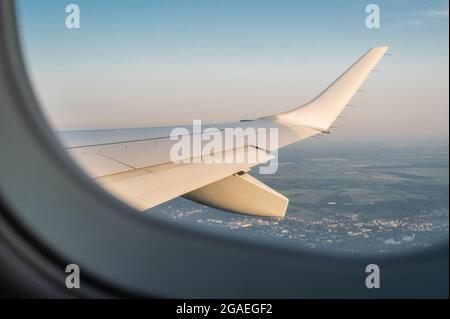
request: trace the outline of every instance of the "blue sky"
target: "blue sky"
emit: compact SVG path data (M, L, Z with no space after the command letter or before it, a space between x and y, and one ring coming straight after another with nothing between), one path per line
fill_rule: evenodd
M365 96L355 98L364 108L358 110L342 127L341 137L352 136L363 129L362 137L423 135L434 137L448 135L448 1L389 1L202 1L101 1L97 0L73 1L81 8L81 30L70 30L65 27L65 6L72 2L21 0L18 5L25 54L37 93L52 124L58 129L70 129L151 126L188 123L195 118L210 122L231 121L283 111L306 102L332 81L371 46L390 45L393 57L386 57L379 67L382 72L372 76L365 85L368 92ZM376 30L365 28L366 6L374 2L381 7L381 28Z

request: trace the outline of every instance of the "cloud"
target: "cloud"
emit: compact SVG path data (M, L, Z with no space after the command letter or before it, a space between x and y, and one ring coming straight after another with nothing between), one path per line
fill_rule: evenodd
M424 17L431 18L448 18L449 16L449 11L448 9L444 9L442 10L427 10L423 12Z
M439 21L442 21L442 19L448 19L449 15L449 11L448 7L443 9L430 9L421 11L411 12L409 14L409 18L402 21L398 24L401 27L405 27L420 26L428 23L440 19Z
M400 28L401 27L404 27L419 26L423 24L423 21L421 20L414 20L410 19L412 20L406 20L399 23Z

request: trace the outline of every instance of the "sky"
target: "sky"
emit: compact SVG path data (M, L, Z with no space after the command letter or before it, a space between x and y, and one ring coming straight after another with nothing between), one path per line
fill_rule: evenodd
M335 125L335 138L348 141L407 139L448 139L449 93L449 68L448 1L435 0L359 1L295 1L237 0L217 1L195 0L141 1L57 0L19 0L18 14L24 55L34 88L44 112L55 130L92 129L161 126L191 123L194 118L210 123L239 121L277 113L302 105L319 93L371 47L388 45L392 56L386 56L363 86L365 92L356 95L352 101L357 107L347 109ZM65 7L70 3L78 4L81 12L81 29L68 29L65 25L66 16ZM371 3L380 5L380 29L367 29L365 7Z

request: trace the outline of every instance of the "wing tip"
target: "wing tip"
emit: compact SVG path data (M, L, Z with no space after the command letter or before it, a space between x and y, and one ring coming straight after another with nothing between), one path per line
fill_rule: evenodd
M373 51L377 52L377 51L381 54L382 54L386 53L389 49L389 46L376 46L378 47L374 47L368 50L370 51L368 52Z

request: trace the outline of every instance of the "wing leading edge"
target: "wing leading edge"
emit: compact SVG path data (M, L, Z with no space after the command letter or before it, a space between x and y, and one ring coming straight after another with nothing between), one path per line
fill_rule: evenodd
M314 135L326 132L342 111L387 50L385 46L371 49L312 101L302 106L289 111L250 121L225 125L247 129L274 128L278 130L278 143L267 143L267 148L261 148L248 139L239 147L228 149L224 147L215 151L220 153L222 157L234 157L242 153L245 160L240 162L208 163L193 160L186 163L175 163L170 160L169 153L175 142L169 138L169 133L154 128L99 131L77 131L60 133L61 140L77 163L92 177L108 190L129 204L140 210L145 210L179 196L183 196L199 203L233 212L262 216L284 216L288 203L287 198L254 178L248 174L252 167L266 162L272 159L271 151ZM256 151L256 160L248 161L249 151ZM200 158L206 154L198 154Z

